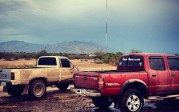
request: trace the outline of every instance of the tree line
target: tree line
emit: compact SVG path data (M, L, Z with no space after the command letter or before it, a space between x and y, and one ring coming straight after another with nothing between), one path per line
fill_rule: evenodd
M68 53L49 53L45 50L43 50L39 52L26 53L28 52L0 52L0 59L3 59L8 61L12 61L22 59L30 60L31 59L37 59L41 56L64 56L69 58L70 59L83 59L87 60L90 59L94 59L95 61L95 63L99 64L106 63L114 65L117 63L119 58L123 53L120 52L116 53L106 53L102 51L95 52L92 56L88 54L76 54L70 53L72 54Z
M107 63L105 64L117 65L119 61L120 57L124 54L122 52L112 53L106 53L102 51L98 51L94 53L93 54L92 56L88 54L76 54L70 53L72 54L68 53L49 53L45 50L41 50L43 51L29 53L25 52L0 52L0 59L2 59L10 61L21 59L25 59L27 60L40 58L38 57L43 56L64 56L69 58L70 59L86 59L86 60L90 59L94 59L95 63L100 64ZM137 50L131 50L130 54L131 53L141 53L141 51ZM179 54L174 54L178 56L179 56Z
M0 59L5 59L3 60L11 61L20 59L24 59L28 60L33 59L37 59L41 56L63 56L67 57L71 59L89 59L90 57L86 54L76 54L70 53L72 54L68 53L49 53L45 50L41 50L43 51L29 53L25 52L0 52Z

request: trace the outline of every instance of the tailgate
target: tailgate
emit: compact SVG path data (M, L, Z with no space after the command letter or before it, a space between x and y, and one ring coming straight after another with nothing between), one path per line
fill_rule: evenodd
M0 69L0 86L2 86L11 85L12 83L11 82L12 74L10 69Z
M78 88L83 88L97 90L98 88L98 83L99 77L97 76L83 75L75 75L74 80L75 78L74 82L74 86Z
M10 81L11 79L11 70L9 69L0 69L0 80L3 81L3 80L6 81Z

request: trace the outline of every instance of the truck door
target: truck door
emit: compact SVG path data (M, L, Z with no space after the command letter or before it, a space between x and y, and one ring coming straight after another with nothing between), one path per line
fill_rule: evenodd
M170 91L170 85L169 72L166 68L164 60L162 56L150 56L149 59L149 68L150 66L149 71L149 92L153 94L158 94L165 93Z
M64 58L65 59L60 59L61 61L61 80L69 79L73 77L73 70L71 64L69 60Z
M179 90L179 58L178 57L170 56L168 58L167 56L168 62L168 63L170 71L171 83L171 88L173 92L178 92Z

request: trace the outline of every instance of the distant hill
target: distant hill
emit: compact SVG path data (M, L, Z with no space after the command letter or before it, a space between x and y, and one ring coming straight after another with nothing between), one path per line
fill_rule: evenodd
M69 42L65 42L54 44L37 44L29 43L22 41L7 41L9 42L4 42L0 43L0 52L38 52L44 50L45 50L50 53L60 53L58 52L65 53L93 53L97 51L105 51L105 47L94 43L92 42L73 41Z

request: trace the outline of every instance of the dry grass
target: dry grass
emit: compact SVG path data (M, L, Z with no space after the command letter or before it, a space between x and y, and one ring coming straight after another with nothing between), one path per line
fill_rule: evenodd
M91 71L100 70L98 71L107 70L115 70L116 68L117 67L107 64L96 64L95 65L94 60L71 60L74 65L78 67L80 71Z
M116 67L111 65L105 64L96 64L95 65L94 60L79 60L75 59L70 61L72 62L72 63L79 68L80 71L87 71L102 70L115 70L116 68ZM10 61L0 60L0 68L22 68L35 67L36 63L36 60L34 59L30 60L20 59L21 60Z
M36 60L35 59L29 60L22 59L13 61L0 60L0 68L24 68L31 67L35 67L36 63Z

